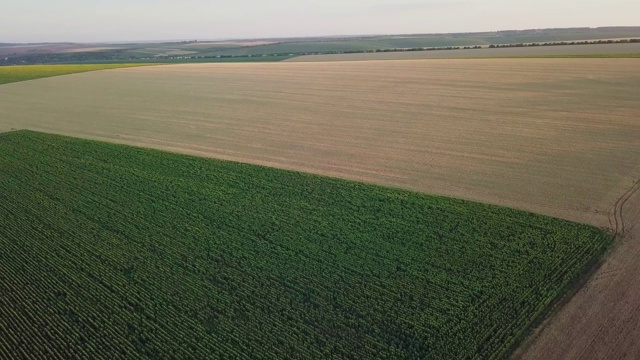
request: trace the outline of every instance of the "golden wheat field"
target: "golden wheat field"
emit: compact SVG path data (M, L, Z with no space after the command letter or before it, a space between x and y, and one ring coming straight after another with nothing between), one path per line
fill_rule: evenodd
M638 319L640 295L636 285L640 279L640 228L634 227L640 213L640 196L633 186L640 177L640 59L464 59L448 60L174 65L101 71L0 86L0 131L24 128L166 149L180 152L306 171L513 207L613 229L624 235L600 269L515 356L525 358L629 357L640 355Z

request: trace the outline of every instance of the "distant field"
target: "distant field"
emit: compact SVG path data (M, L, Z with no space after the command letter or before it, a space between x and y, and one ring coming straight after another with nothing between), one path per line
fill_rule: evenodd
M203 57L191 58L187 57L183 58L160 58L151 60L147 59L129 60L131 59L119 61L118 60L110 61L104 61L105 64L118 64L123 63L144 65L152 61L156 64L180 64L203 63L245 63L268 62L277 62L293 58L290 56L252 56L250 57ZM78 64L82 64L82 62L75 62Z
M287 39L276 40L272 43L254 47L242 47L218 50L218 54L233 55L247 55L287 53L298 54L307 52L318 52L369 51L379 49L387 49L433 47L459 47L479 45L528 43L537 42L541 43L550 42L629 38L640 37L640 27L613 27L609 28L542 29L518 31L504 31L476 33L432 34L386 35L337 38Z
M94 44L72 43L16 44L0 44L0 56L8 56L23 55L43 53L56 53L60 54L71 53L88 53L95 52L112 53L119 52L126 58L133 57L141 57L156 56L165 53L183 53L196 51L197 53L212 52L247 46L265 45L271 43L267 41L252 40L254 41L209 41L189 42L183 43L179 42L138 44L137 43L119 44Z
M0 313L0 357L82 358L159 357L192 358L504 358L526 334L531 325L577 276L609 246L611 236L593 227L508 209L305 174L23 131L0 134Z
M93 63L143 61L152 62L163 59L172 62L181 63L192 62L190 57L213 59L217 56L236 56L261 55L274 56L303 55L308 53L353 52L362 52L379 50L425 48L456 47L505 44L569 42L591 40L624 40L640 38L640 27L602 27L593 28L541 29L471 33L376 35L298 38L260 39L249 39L233 41L176 41L147 43L85 44L65 43L43 44L0 44L0 64L37 64L60 63Z
M440 50L397 52L362 53L350 54L307 55L293 58L285 61L292 61L301 62L308 61L312 62L317 61L347 61L380 60L424 59L473 58L548 57L572 57L601 58L640 57L640 43L628 43L626 44L571 45L528 47L500 48L465 49L453 50Z
M400 38L402 37L395 38L370 39L365 38L361 39L338 40L308 41L298 41L284 42L260 46L221 50L220 53L227 55L245 55L290 53L295 54L313 52L344 51L363 51L375 49L385 49L427 47L458 46L486 45L490 44L484 40L457 38Z
M0 66L0 85L3 84L56 76L100 70L131 67L140 66L143 64L85 64L80 65L38 65Z

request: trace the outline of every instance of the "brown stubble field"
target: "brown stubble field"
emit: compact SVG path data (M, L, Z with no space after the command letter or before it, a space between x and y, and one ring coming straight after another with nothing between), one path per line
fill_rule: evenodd
M483 60L424 60L306 63L202 64L123 69L74 75L0 86L0 131L23 128L147 146L194 154L300 170L514 207L609 228L615 202L640 178L640 59L487 59ZM547 354L568 358L591 346L598 349L581 355L616 354L613 345L624 344L632 356L638 352L634 339L640 337L637 315L640 310L640 265L633 263L640 253L639 227L632 228L640 210L640 196L634 195L623 206L628 235L621 240L595 275L517 356L545 358Z
M0 88L0 129L25 128L166 148L190 153L308 171L516 207L607 227L606 211L634 177L631 173L640 168L640 130L637 101L640 96L640 59L491 59L487 60L425 60L369 62L179 65L98 72L6 85Z

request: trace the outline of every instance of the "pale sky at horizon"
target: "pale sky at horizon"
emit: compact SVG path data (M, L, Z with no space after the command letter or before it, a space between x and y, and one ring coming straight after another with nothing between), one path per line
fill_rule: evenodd
M548 28L617 26L640 26L640 0L539 0L522 3L517 0L454 1L432 0L415 1L409 0L392 1L388 0L273 0L269 1L243 0L228 1L204 0L91 0L0 0L0 43L31 42L93 42L161 40L290 37L374 34L442 33Z

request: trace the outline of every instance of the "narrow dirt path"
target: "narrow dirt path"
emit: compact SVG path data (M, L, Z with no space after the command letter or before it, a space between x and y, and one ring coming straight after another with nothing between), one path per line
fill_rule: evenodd
M640 179L638 179L615 203L609 213L609 221L610 227L614 232L616 239L624 238L626 232L625 223L623 215L623 210L626 203L640 188Z

